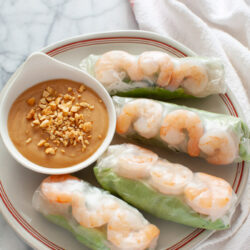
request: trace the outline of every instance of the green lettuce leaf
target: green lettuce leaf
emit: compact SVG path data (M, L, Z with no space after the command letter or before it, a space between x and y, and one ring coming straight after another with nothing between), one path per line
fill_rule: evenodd
M48 215L46 216L45 216L48 220L60 226L69 231L75 236L77 240L93 250L107 250L111 249L107 246L107 240L105 235L102 231L97 229L87 228L84 227L79 225L75 226L71 226L68 222L66 218L60 215Z
M230 224L225 224L222 219L217 219L216 221L212 221L207 217L195 212L192 208L187 205L180 197L161 194L142 182L128 179L118 176L114 172L111 168L102 168L97 166L94 167L94 172L97 179L101 186L112 193L118 195L126 201L134 206L160 218L171 221L194 227L202 228L210 230L221 230L229 228Z

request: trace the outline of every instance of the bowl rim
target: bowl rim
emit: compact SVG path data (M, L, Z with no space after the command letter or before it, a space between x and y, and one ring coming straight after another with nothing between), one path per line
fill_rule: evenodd
M5 125L0 127L0 135L6 148L13 158L23 166L33 171L44 174L50 174L54 175L65 174L73 173L81 170L89 166L97 160L100 155L104 153L104 152L110 144L113 138L115 132L116 114L114 105L111 97L105 88L93 77L87 73L77 68L57 60L49 56L42 52L35 52L26 58L25 62L19 67L12 77L8 80L8 87L2 90L0 96L0 116L4 120L0 122ZM70 74L74 74L74 71L83 75L86 79L79 83L91 82L91 86L87 86L102 99L105 106L107 110L108 116L108 122L109 120L107 131L105 138L95 152L86 159L85 160L71 166L62 168L50 168L42 166L31 161L21 154L10 138L8 130L8 117L11 107L16 98L10 105L5 103L9 101L7 99L8 95L13 91L13 86L15 86L15 82L18 78L28 60L34 56L38 55L45 57L63 67L73 70ZM3 118L3 109L5 105L11 106L7 115L7 119ZM24 87L17 97L21 94L32 86L28 87ZM40 83L40 81L32 85L34 86ZM53 78L52 76L51 80L60 78ZM62 77L61 79L71 79ZM98 91L95 90L97 85ZM6 131L6 126L7 128L7 134ZM102 97L100 97L101 93Z

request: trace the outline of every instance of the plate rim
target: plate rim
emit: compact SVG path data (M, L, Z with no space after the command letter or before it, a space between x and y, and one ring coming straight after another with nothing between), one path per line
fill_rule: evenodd
M68 45L79 42L94 39L102 39L119 38L123 38L127 37L140 39L144 40L146 39L162 43L166 46L168 44L175 49L180 50L178 51L184 55L194 56L198 55L180 43L169 37L160 35L154 32L131 30L114 31L91 33L70 37L51 44L38 50L43 52L53 57L55 51ZM52 248L47 246L42 242L37 239L24 229L13 216L4 203L1 191L3 188L0 177L0 211L2 212L3 216L9 224L14 230L26 243L34 248L45 249L63 249L44 237L47 240L57 247ZM239 196L237 203L239 203L241 199L242 195L245 190L249 174L249 168L245 165L250 165L246 162L243 162L243 170L242 170L240 178L242 178L242 175L247 176L242 180L240 187L238 196ZM230 89L228 87L227 92L230 97L231 98L227 97L237 115L238 111L241 118L245 121L245 116L238 102ZM203 229L195 229L191 234L197 231L197 236L193 237L195 238L205 231L206 235L198 242L196 243L195 247L199 245L215 232L216 230L210 231ZM17 69L4 86L0 94L0 98L4 93L10 83L19 71L23 64L17 68ZM176 249L175 244L168 249ZM178 246L178 249L184 247L186 246ZM230 99L234 100L231 103ZM190 241L194 240L192 237ZM39 236L41 234L38 232ZM7 194L5 193L7 197L8 198Z

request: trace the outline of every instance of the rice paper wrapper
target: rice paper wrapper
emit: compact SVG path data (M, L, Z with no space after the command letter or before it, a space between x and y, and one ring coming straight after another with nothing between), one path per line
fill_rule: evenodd
M232 215L233 215L237 198L234 192L232 198L229 210L221 218L213 219L209 216L200 214L195 211L185 202L184 195L168 195L161 193L151 186L147 180L140 179L136 180L126 178L118 175L116 171L117 159L122 150L123 145L111 145L109 148L99 160L94 168L94 172L97 179L101 186L112 193L118 195L123 199L134 206L162 219L168 220L193 227L202 228L210 230L223 230L229 228Z
M195 94L189 91L184 87L179 87L173 91L169 88L164 88L156 84L157 76L150 78L146 78L141 81L133 81L128 78L125 74L117 75L118 81L115 83L104 86L111 95L116 95L128 97L139 97L150 98L163 101L176 98L204 97L214 94L222 93L226 93L226 86L224 80L224 67L220 59L216 58L197 57L175 58L173 56L172 60L175 66L179 66L181 63L193 63L196 65L204 67L206 69L208 77L208 82L205 88L200 92ZM96 55L92 54L82 60L80 64L80 68L88 73L94 77L95 77L95 64L102 55Z
M105 228L87 228L80 225L75 219L72 214L72 208L70 204L66 204L51 202L43 195L40 188L38 188L33 195L32 206L44 216L45 218L69 231L73 234L76 239L88 247L95 250L100 249L106 250L111 249L111 244L108 242Z
M204 129L204 133L211 130L218 130L222 131L227 132L231 135L234 141L235 145L237 149L237 154L233 161L234 162L250 161L250 134L249 129L245 123L239 118L228 115L214 113L184 106L165 102L155 101L161 105L163 109L162 116L162 121L167 114L173 111L180 110L186 110L191 111L198 115L201 120ZM148 139L141 136L134 128L132 124L128 131L120 136L149 145L153 145L158 146L165 147L175 151L187 153L187 149L188 135L185 139L181 144L174 146L170 145L161 138L160 133L160 128L154 137ZM123 107L130 102L135 101L137 98L127 98L116 96L113 97L113 102L115 106L117 117L121 114ZM206 154L204 154L201 149L200 152L199 157L203 158L207 158Z
M74 217L72 213L72 207L70 203L64 203L52 202L47 199L42 192L40 186L35 192L33 196L32 203L33 208L40 212L45 218L71 232L77 240L85 245L91 249L98 250L120 250L124 249L116 246L110 242L107 238L107 225L102 226L97 228L88 228L80 225ZM120 207L124 208L128 210L141 219L143 223L148 224L148 222L142 215L138 210L129 205L125 202L112 195L109 194L109 192L102 190L87 183L81 180L82 184L82 192L88 195L88 194L92 195L94 193L100 198L97 201L97 206L101 204L101 196L106 196L111 199L119 203ZM157 242L157 238L151 242L150 249L154 249ZM93 199L88 202L93 203Z

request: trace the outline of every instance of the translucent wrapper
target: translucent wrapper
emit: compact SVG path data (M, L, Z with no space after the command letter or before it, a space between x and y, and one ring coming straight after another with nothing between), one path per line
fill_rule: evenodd
M108 190L113 193L118 195L134 206L160 218L194 227L202 228L210 230L221 230L229 228L232 215L235 209L235 205L237 198L234 192L232 191L231 199L223 211L223 212L212 211L210 215L202 214L197 212L187 204L183 191L178 194L164 194L155 188L152 184L150 177L132 178L127 178L121 175L118 169L119 167L119 160L121 156L131 149L135 145L129 144L123 144L121 145L114 145L110 146L104 155L98 160L97 164L94 168L94 172L97 179L104 189ZM193 176L190 181L197 175L193 173ZM217 192L221 192L220 188L218 188ZM163 161L159 157L158 160ZM149 169L154 166L152 164ZM228 183L226 185L230 186Z
M183 152L187 153L187 148L189 137L189 133L184 133L185 138L181 143L177 144L170 144L163 140L160 134L160 130L164 119L166 115L174 111L180 110L184 110L191 111L197 114L202 123L203 129L203 136L210 132L215 133L217 137L220 135L218 131L221 133L227 133L231 139L230 143L230 147L234 149L233 155L225 155L225 158L228 157L228 162L220 163L219 161L216 163L208 161L209 155L201 149L198 156L205 159L210 163L219 165L228 164L232 162L250 161L250 137L249 130L246 124L239 118L228 115L214 113L200 110L180 105L152 100L155 103L160 104L162 108L161 118L161 126L159 126L155 135L147 138L136 131L133 122L131 124L128 130L125 133L119 134L123 137L144 143L150 145L154 145L158 146L167 147L175 151ZM114 96L113 101L116 109L117 117L121 115L123 109L127 104L139 99ZM214 153L217 153L221 150L225 150L225 144L221 144L221 145L213 147ZM132 118L132 120L135 120L141 116L138 113L137 117ZM223 153L227 154L227 151Z
M151 77L146 77L140 81L132 81L126 73L127 72L122 72L114 73L114 77L118 80L111 84L103 84L104 86L111 95L115 95L129 97L139 97L150 98L158 100L167 100L177 98L204 97L214 94L225 93L226 89L226 86L224 82L224 67L220 59L216 58L190 57L184 58L172 58L173 63L175 67L179 67L182 63L190 63L193 65L201 66L203 68L207 75L208 80L205 87L201 91L197 92L188 88L188 84L184 84L184 85L174 89L168 86L164 87L157 85L157 79L158 75L156 74ZM91 55L82 60L80 64L80 68L95 77L95 65L97 61L102 55Z
M34 193L32 202L32 206L50 221L68 230L74 235L76 239L88 247L97 250L101 249L106 250L110 249L118 250L127 249L126 247L113 244L112 241L108 240L108 223L98 227L88 226L90 227L84 226L78 222L84 212L84 209L80 209L81 213L76 216L73 211L75 206L74 203L66 203L60 198L61 200L57 202L48 199L42 190L42 184ZM85 204L89 211L103 205L103 201L107 203L111 206L118 203L120 209L131 216L142 226L152 225L157 233L150 243L147 249L154 249L156 245L159 233L158 229L147 221L138 210L132 207L123 201L105 191L95 187L81 180L77 180L72 186L72 180L70 185L66 184L68 191L65 187L61 188L67 191L67 197L73 197L77 193L83 197L84 196ZM141 249L146 249L139 246L132 249L138 250ZM58 187L56 182L55 184L55 188L50 189L55 191ZM114 211L111 212L113 216L110 220L116 216ZM94 218L94 221L98 221L98 218ZM91 224L93 218L89 220ZM74 185L78 187L75 189ZM50 191L47 190L49 195ZM125 217L125 219L130 219ZM128 242L130 242L128 238Z

